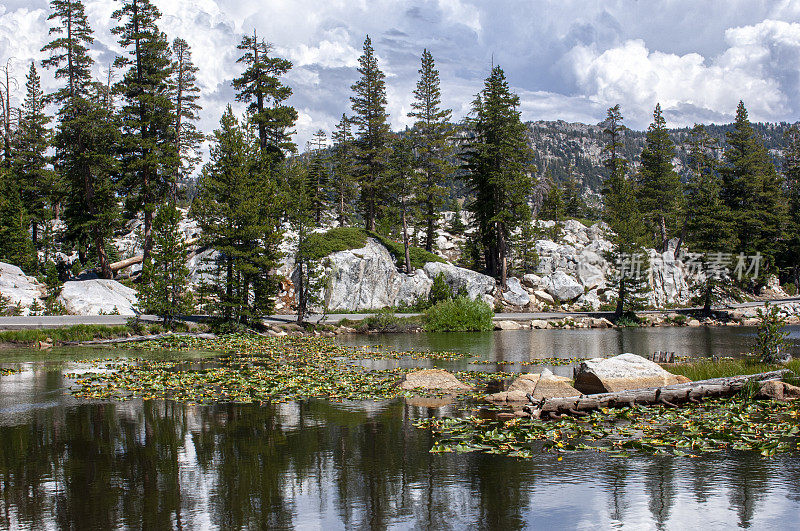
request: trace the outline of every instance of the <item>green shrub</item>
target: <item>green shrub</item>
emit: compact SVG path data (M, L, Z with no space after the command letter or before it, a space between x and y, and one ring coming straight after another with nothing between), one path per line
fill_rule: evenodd
M315 233L308 236L305 245L305 254L309 260L319 260L335 252L362 248L366 245L368 236L374 238L385 247L392 255L398 267L404 267L405 253L403 244L364 229L353 227L336 227L324 233ZM413 268L422 268L426 262L445 262L445 260L420 248L411 246L409 252Z
M434 305L440 302L451 299L454 297L453 291L446 281L443 273L439 273L433 280L433 282L428 298L431 305Z
M763 363L773 363L777 362L782 358L781 351L787 344L788 331L786 331L786 320L780 315L780 311L778 307L765 303L764 309L758 309L757 313L760 321L758 327L757 352Z
M425 330L442 332L449 331L488 331L493 330L493 311L491 306L482 300L472 300L464 295L455 298L439 302L427 310L425 316Z
M310 260L318 260L333 253L353 249L363 248L366 244L367 240L367 234L365 230L353 227L338 227L330 230L324 233L315 233L308 236L305 241L305 253Z
M361 321L358 326L358 330L362 332L369 331L383 333L390 333L407 332L410 328L415 328L419 325L416 320L412 318L403 318L398 316L390 309L383 309L378 311L373 315L366 318Z
M615 322L616 326L621 327L636 327L640 325L641 321L637 315L632 311L625 311Z
M786 293L791 296L794 296L798 294L798 291L797 286L793 283L790 282L783 285L783 288Z

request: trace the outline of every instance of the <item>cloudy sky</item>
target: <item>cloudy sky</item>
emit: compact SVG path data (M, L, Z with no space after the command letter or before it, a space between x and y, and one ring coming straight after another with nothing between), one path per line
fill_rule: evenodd
M208 133L215 127L226 104L234 100L230 80L239 73L236 45L243 34L256 30L274 44L276 53L291 60L295 66L285 80L295 90L291 102L299 111L296 140L301 148L318 127L329 132L343 112L349 112L350 86L357 77L356 67L366 33L370 35L387 79L390 119L395 130L409 124L408 113L423 47L432 51L441 72L443 96L457 120L465 116L493 61L502 66L521 101L524 120L557 119L595 123L602 119L608 107L620 102L629 127L646 128L656 101L661 103L670 126L730 121L739 99L744 100L753 121L795 121L800 119L800 0L705 0L552 0L192 0L156 0L163 14L160 25L170 38L181 37L190 43L199 70L203 108L201 128ZM41 47L47 40L47 0L0 0L0 60L10 62L22 88L28 61L42 59ZM113 0L86 0L87 10L96 38L93 54L98 64L97 76L121 51L109 29L116 23L109 18L118 3ZM48 73L42 74L47 89L55 85Z

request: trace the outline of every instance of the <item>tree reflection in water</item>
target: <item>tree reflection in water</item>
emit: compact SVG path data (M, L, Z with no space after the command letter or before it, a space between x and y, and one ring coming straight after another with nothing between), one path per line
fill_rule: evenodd
M800 509L800 457L790 455L770 460L743 454L705 456L698 459L637 455L626 460L588 452L569 454L560 462L548 454L528 461L482 454L431 454L432 433L412 427L416 418L457 414L453 406L429 407L432 403L399 400L340 404L318 401L269 405L238 405L190 406L163 401L80 402L54 392L66 385L50 371L27 372L30 385L21 385L18 397L0 387L0 527L197 528L282 528L295 527L364 528L411 527L441 529L467 527L512 529L561 526L608 527L627 523L649 527L681 527L695 524L787 527Z

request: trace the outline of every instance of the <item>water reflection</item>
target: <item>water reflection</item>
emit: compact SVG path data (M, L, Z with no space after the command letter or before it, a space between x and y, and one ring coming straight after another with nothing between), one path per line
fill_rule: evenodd
M590 358L630 352L647 356L656 351L671 351L678 355L698 357L725 356L736 356L753 350L757 330L750 327L665 327L661 328L548 330L525 330L482 333L431 333L409 334L381 334L366 336L342 336L336 340L347 345L383 345L400 350L423 350L468 352L492 361L525 361L550 357L569 358ZM800 326L789 326L791 346L789 350L794 356L800 356Z
M546 454L529 461L481 454L430 454L431 434L412 427L415 418L456 414L456 404L434 409L422 401L351 402L342 404L313 401L266 406L223 404L212 406L189 406L162 401L98 402L75 401L62 391L70 384L58 371L36 370L0 379L0 528L209 528L395 528L458 529L466 527L502 529L583 527L694 528L700 520L709 526L791 527L800 509L800 456L786 456L770 460L739 454L686 459L659 456L618 459L595 453L568 454L561 462Z

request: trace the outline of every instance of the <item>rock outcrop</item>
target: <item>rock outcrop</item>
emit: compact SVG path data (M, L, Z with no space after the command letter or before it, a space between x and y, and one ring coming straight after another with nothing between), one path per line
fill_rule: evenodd
M528 373L520 375L510 385L506 391L486 395L485 400L496 403L507 403L513 406L529 403L528 394L536 401L545 398L579 396L580 392L570 385L570 379L554 375L550 370L545 369L540 373Z
M762 383L756 397L781 401L795 400L800 398L800 387L796 386L780 381L768 381L763 383Z
M136 291L114 280L100 279L89 279L65 282L58 298L69 314L78 315L93 315L108 314L135 315L138 299Z
M614 392L632 389L667 386L685 382L684 379L670 373L657 364L643 357L628 352L611 358L596 358L584 361L576 369L574 387L582 393L587 394Z
M29 314L31 306L35 303L43 308L43 298L46 293L46 288L34 277L27 276L19 267L9 264L0 262L0 295L8 300L9 306L18 307L21 314L25 315Z

